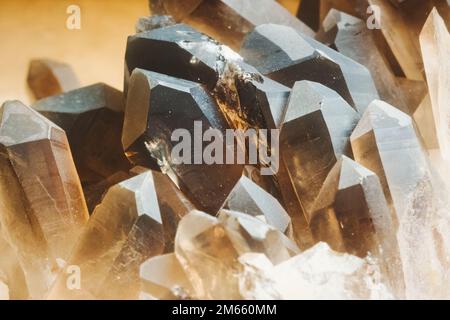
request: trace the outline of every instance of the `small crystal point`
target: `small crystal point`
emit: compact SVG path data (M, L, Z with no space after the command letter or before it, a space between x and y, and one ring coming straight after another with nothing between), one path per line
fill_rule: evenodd
M420 41L424 62L427 81L431 100L432 110L436 127L437 136L442 157L448 161L450 158L450 97L449 91L450 85L450 35L442 18L436 9L432 10L420 35Z
M404 287L403 272L396 235L396 227L392 220L391 214L378 177L372 172L343 155L328 175L315 202L310 220L313 233L317 241L325 241L336 251L344 252L364 258L369 255L375 258L380 266L383 278L398 298L404 297Z
M192 299L193 290L189 281L185 273L177 259L174 253L162 255L151 258L144 262L140 267L141 290L144 294L153 296L157 299Z
M47 59L41 59L39 60L33 60L30 62L27 79L28 84L36 99L40 99L58 94L64 92L71 91L81 86L78 79L71 67L67 64Z
M80 183L73 161L66 136L63 130L35 111L18 101L10 101L4 103L0 110L0 140L2 159L0 165L1 174L0 187L3 191L0 201L5 208L0 214L0 220L5 237L15 250L24 270L31 297L39 299L43 297L52 279L51 270L52 261L57 258L64 258L69 255L74 243L88 219L88 214Z
M377 266L370 264L367 260L354 256L333 251L327 244L322 242L302 253L274 266L263 256L255 257L255 254L242 255L239 260L245 269L240 275L241 290L244 289L245 296L265 298L294 300L315 299L340 299L344 300L361 299L393 299L392 295L383 283L377 277L378 273Z
M230 210L242 212L254 216L264 216L267 223L276 228L283 233L290 234L291 222L290 217L278 201L278 200L261 188L247 177L243 176L233 189L227 199L224 207Z
M161 0L150 0L150 5L151 11L160 14L168 14L173 16L179 22L183 22L191 25L195 28L233 48L238 49L245 35L256 26L265 23L275 23L287 25L302 33L306 34L310 36L314 36L314 32L309 27L292 15L285 8L275 1L269 0L191 0L187 1Z
M195 292L195 296L201 299L238 299L242 297L236 272L243 269L238 260L239 255L250 252L262 252L274 263L284 261L300 252L294 243L276 229L266 224L257 218L241 213L225 210L221 210L218 219L198 211L193 211L184 217L179 226L175 242L175 254L190 280Z

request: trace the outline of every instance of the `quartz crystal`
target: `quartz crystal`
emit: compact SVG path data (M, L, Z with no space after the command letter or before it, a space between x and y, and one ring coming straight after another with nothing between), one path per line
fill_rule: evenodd
M243 296L250 299L286 299L291 300L354 299L393 299L392 294L379 278L378 267L367 260L344 253L333 252L326 243L319 243L310 249L277 265L273 265L264 255L253 253L241 255L239 261L243 267L243 271L239 275L240 290Z
M270 23L284 24L289 26L300 32L314 37L314 33L310 28L290 14L286 9L276 2L272 0L191 0L187 1L167 0L150 0L150 10L155 13L172 15L177 21L189 24L200 31L235 49L239 49L240 44L245 35L255 27L261 24Z
M236 164L207 164L202 161L204 148L208 143L204 142L203 147L189 141L189 149L175 155L176 159L172 159L172 149L179 143L171 140L172 132L177 129L183 129L191 135L185 139L196 138L200 133L200 144L202 140L202 132L211 127L217 130L224 136L226 130L229 126L211 95L199 84L140 69L136 69L131 77L125 119L123 138L123 145L132 161L138 164L147 165L156 159L162 171L168 174L171 178L198 208L214 214L219 210L231 190L242 175L243 166ZM185 161L177 157L190 157ZM225 145L219 141L221 149Z
M193 290L184 270L183 270L174 253L172 253L150 258L141 265L140 270L141 288L143 295L150 295L157 299L189 299L193 298Z
M311 227L317 241L325 241L336 251L347 253L364 258L369 255L375 258L380 266L385 282L398 297L404 297L403 274L394 224L378 177L372 172L343 155L330 172L322 187L313 207L311 218Z
M280 134L280 151L281 161L285 164L305 214L310 213L313 204L327 175L341 155L351 155L349 137L359 118L357 113L334 91L318 83L307 81L300 81L295 84L290 97L283 125Z
M139 68L203 84L213 93L218 104L232 127L245 129L249 127L264 128L277 128L281 121L290 89L261 75L255 68L243 62L242 58L236 52L188 26L183 24L179 24L142 33L129 37L126 54L125 88L128 88L129 77L135 68Z
M28 85L36 99L41 99L61 93L76 89L80 86L79 80L70 66L67 64L47 59L40 60L32 60L29 66L27 79Z
M406 82L415 82L407 79L399 80L392 71L383 54L378 48L372 30L368 29L365 21L359 19L336 10L332 9L328 14L323 22L323 25L316 38L322 42L327 44L334 48L341 53L367 67L370 71L380 95L383 100L398 107L403 111L407 113L412 113L419 104L413 105L410 102L411 95L417 95L420 102L424 97L427 91L423 82L415 81L422 85L423 89L413 88L416 90L402 90L407 88Z
M180 222L175 241L175 253L191 283L197 298L204 299L242 299L239 289L239 284L236 272L240 271L242 266L238 262L238 257L242 254L250 252L257 252L264 253L272 263L279 263L288 259L299 252L295 244L279 231L260 220L249 215L232 211L222 210L217 219L199 211L193 211L183 218Z
M242 45L240 53L248 63L253 65L264 75L287 86L292 87L296 81L305 80L318 82L336 91L353 107L358 111L362 113L371 101L378 98L378 94L369 71L365 67L309 37L301 34L286 26L271 24L265 24L257 27L247 35ZM278 36L283 33L283 37Z
M351 141L355 159L361 164L379 176L386 198L391 209L394 223L398 226L397 235L405 280L407 298L442 297L447 296L449 292L449 282L447 278L449 264L448 253L449 218L446 212L448 205L440 185L435 179L426 154L422 147L411 118L394 107L382 101L374 101L367 109L351 137Z
M276 228L283 233L289 234L291 231L291 221L289 216L285 210L275 198L245 176L242 176L241 178L230 193L225 203L225 208L231 210L245 213L255 217L262 216L268 224Z
M67 257L88 217L88 213L80 184L72 158L67 139L63 130L35 111L18 101L8 101L1 107L0 130L1 159L0 168L1 207L0 222L5 238L16 251L24 271L31 298L42 298L48 287L51 280L51 264L54 259Z
M185 201L185 205L180 205L173 190L167 189L171 182L167 177L157 172L148 171L111 187L95 210L89 222L69 260L68 265L75 265L80 268L81 278L81 290L69 290L66 285L66 274L61 274L49 297L53 299L82 298L137 299L139 291L139 265L150 257L164 253L166 249L166 233L170 234L172 228L176 228L177 223L183 215L193 208ZM172 248L169 242L169 250Z
M427 81L430 93L431 102L439 145L442 157L447 160L450 160L450 96L449 92L450 84L450 35L445 25L444 21L435 8L430 15L421 33L420 40L425 67Z
M163 15L163 16L154 15L154 16L143 17L139 18L136 24L135 28L137 33L148 31L176 24L175 20L170 16Z
M100 182L119 171L129 171L130 165L122 150L121 139L124 113L124 104L121 92L104 84L100 83L37 101L32 107L65 130L67 134L77 170L83 185Z

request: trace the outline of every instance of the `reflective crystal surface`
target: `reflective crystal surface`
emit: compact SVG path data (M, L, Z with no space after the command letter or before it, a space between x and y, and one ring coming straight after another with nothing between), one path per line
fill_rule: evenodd
M307 81L300 81L295 84L291 94L280 136L280 149L281 161L285 164L296 193L306 214L310 212L313 204L328 173L341 155L351 155L349 137L358 120L358 114L334 91L320 84Z
M412 113L419 104L411 104L411 95L417 95L419 102L423 99L426 93L425 83L417 81L415 90L408 90L408 84L414 80L402 79L398 79L393 72L383 54L379 49L376 42L373 31L367 28L366 21L364 21L336 10L332 9L328 14L323 22L323 26L317 36L316 39L331 46L341 53L367 67L370 71L381 98L385 101L396 106L406 113ZM424 88L418 88L419 84Z
M171 25L176 24L175 20L170 16L162 15L163 16L153 15L155 16L141 17L139 18L137 22L135 27L136 31L136 33L138 33L151 30L160 28Z
M235 273L240 271L242 267L237 260L240 255L249 252L257 252L264 253L272 263L279 263L288 259L299 252L295 244L279 231L260 220L249 215L232 211L222 210L217 219L199 211L192 211L181 221L178 229L175 244L175 254L186 273L193 287L196 296L201 299L237 299L242 298L239 288L239 283Z
M180 299L192 299L193 290L185 272L183 270L174 253L173 253L163 255L154 257L149 259L142 264L140 268L141 290L141 299L148 295L149 295L157 299L171 300Z
M148 171L118 184L109 189L99 206L97 206L89 222L67 264L79 266L81 275L81 290L71 290L66 287L66 275L62 274L49 297L58 299L71 298L85 298L137 299L139 291L139 265L150 257L164 253L166 246L165 236L173 231L181 217L191 209L186 200L186 207L182 207L175 199L176 195L168 191L168 185L172 184L168 178L157 172ZM172 243L168 242L167 249L171 250Z
M171 178L198 208L214 214L219 210L231 190L242 175L243 166L236 164L205 164L202 159L204 147L210 143L202 141L202 132L211 127L215 129L225 137L225 131L229 126L211 95L200 84L143 70L136 69L131 77L126 110L123 138L123 146L131 160L137 164L150 165L156 160L162 171L168 174ZM177 147L181 138L188 140L186 150L174 153L177 158L173 159L173 148ZM177 129L182 131L188 137L182 137L175 141L171 140L172 132ZM199 136L203 145L198 146L196 141L191 142L191 136L195 140ZM221 138L217 136L219 148L224 148Z
M432 109L436 126L437 137L442 157L447 160L450 160L450 98L449 90L450 86L450 35L441 16L439 14L435 8L430 15L421 33L420 40L422 52L424 60L426 76L430 94Z
M84 185L100 182L119 171L129 171L130 165L122 150L121 139L124 113L124 104L121 92L104 84L99 83L38 101L32 107L66 131L79 176Z
M394 224L378 177L373 173L349 158L342 156L327 177L314 204L310 220L312 228L316 241L326 241L335 251L346 252L364 258L369 255L375 258L381 267L385 282L398 297L404 297L404 289L403 274Z
M30 295L35 298L42 298L48 287L52 277L50 269L54 259L67 257L88 217L88 213L83 195L66 136L63 130L35 111L18 101L8 101L2 105L0 113L0 171L1 205L0 220L2 231L6 239L16 251L25 273Z
M70 65L56 61L47 59L38 59L30 61L27 78L27 83L35 98L40 99L76 89L81 86L78 79Z
M398 225L397 234L405 279L407 297L444 296L449 292L447 276L445 271L448 266L447 254L448 250L448 217L446 212L447 200L442 193L442 187L435 180L427 156L421 145L413 124L411 118L394 107L382 101L374 101L369 107L351 136L351 141L355 159L361 164L378 175L393 216L394 222Z
M283 233L289 234L291 231L291 221L289 216L278 200L268 193L263 189L246 177L242 176L229 195L225 203L224 207L231 210L245 213L255 217L262 216L268 224L276 228Z
M241 48L240 53L249 64L253 65L262 73L270 78L292 88L296 81L307 80L320 83L336 91L351 105L359 112L363 112L369 103L379 97L369 71L365 67L315 40L299 33L290 27L272 24L259 25L246 36ZM278 36L283 33L283 37Z
M276 2L272 0L190 0L186 1L168 0L150 0L150 11L157 13L163 13L171 15L178 21L189 24L200 31L237 50L245 35L249 32L256 26L266 23L275 23L287 25L302 33L312 36L315 34L310 28L290 14L286 9Z
M379 272L376 265L367 260L352 255L333 252L326 243L319 243L310 249L283 262L274 266L264 255L252 253L243 255L238 259L243 266L244 271L239 275L241 292L247 299L262 299L313 300L332 299L356 300L365 299L392 299L393 295L379 279Z

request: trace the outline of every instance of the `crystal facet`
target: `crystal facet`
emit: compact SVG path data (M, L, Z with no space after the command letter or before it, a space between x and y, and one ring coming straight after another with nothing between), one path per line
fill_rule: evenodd
M394 107L382 101L374 101L369 107L352 134L351 141L355 159L367 168L377 174L380 179L386 198L391 209L394 223L398 225L397 236L405 279L406 297L411 298L447 296L449 290L445 268L448 268L448 219L445 212L447 198L443 197L430 169L426 153L422 148L411 118Z
M70 66L66 64L51 60L46 59L42 60L33 60L30 62L27 79L28 85L36 99L41 99L64 92L76 89L80 86L79 80Z
M156 160L162 171L167 173L171 178L198 208L214 214L220 209L229 193L241 176L243 169L243 165L212 164L198 163L197 157L202 158L202 154L197 154L196 143L189 142L189 150L183 152L183 156L190 156L189 161L178 161L181 159L172 159L172 149L178 144L170 138L175 129L183 130L195 139L200 133L200 142L203 131L211 127L220 131L225 137L225 131L229 126L211 95L200 84L139 69L136 69L131 77L125 119L123 138L123 146L134 163L145 165L151 165ZM204 148L199 148L202 153Z
M363 112L371 101L379 97L369 71L363 66L315 40L307 36L300 34L293 29L286 26L270 24L257 26L244 40L240 53L245 59L245 61L253 65L262 73L270 78L292 88L296 81L307 80L318 82L336 91L351 105L359 112ZM283 37L278 36L283 33Z
M310 220L313 233L317 241L326 241L335 251L346 252L364 258L369 254L376 259L380 266L385 282L398 297L404 297L403 275L396 234L396 228L392 221L392 217L379 180L375 174L347 157L343 156L336 164L327 177L315 202Z
M314 37L314 33L310 28L290 14L286 9L276 2L272 0L191 0L187 1L167 0L150 0L150 7L152 12L168 14L174 16L177 21L186 23L206 34L235 49L239 48L240 44L247 33L260 24L269 23L285 24L300 32Z

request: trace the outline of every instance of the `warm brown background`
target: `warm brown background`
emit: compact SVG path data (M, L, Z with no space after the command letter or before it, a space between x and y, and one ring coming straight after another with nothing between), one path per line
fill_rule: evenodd
M127 35L134 33L134 26L138 17L149 14L148 0L0 0L0 105L4 100L13 99L18 99L28 103L32 101L26 86L26 75L29 61L33 58L50 58L70 63L84 86L97 82L104 82L122 90L123 74L123 60ZM66 29L67 7L73 3L81 7L81 30L70 30ZM293 12L297 9L299 0L282 0L281 2Z

